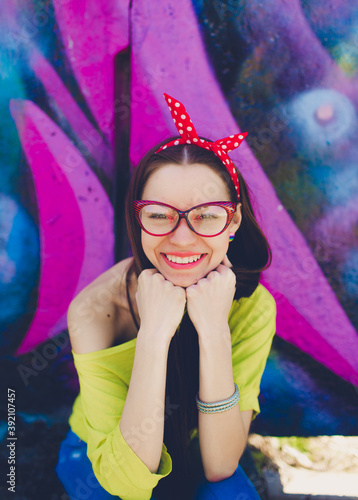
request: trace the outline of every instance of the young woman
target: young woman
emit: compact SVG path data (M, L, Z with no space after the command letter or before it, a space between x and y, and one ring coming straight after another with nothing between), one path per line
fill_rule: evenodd
M115 265L83 290L69 306L68 325L74 359L80 382L80 393L75 402L69 422L71 428L60 450L57 473L71 499L102 499L119 498L123 500L172 499L259 499L256 491L238 464L246 445L251 420L259 411L258 397L260 382L275 331L276 309L274 299L259 282L261 271L270 265L271 257L269 246L255 219L246 184L226 153L238 146L246 134L238 134L215 143L199 138L183 104L164 94L180 136L155 147L143 158L134 172L126 201L126 220L133 256Z

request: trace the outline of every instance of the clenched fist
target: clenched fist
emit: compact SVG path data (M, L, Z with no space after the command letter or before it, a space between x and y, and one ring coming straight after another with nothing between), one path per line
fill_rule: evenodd
M227 265L220 264L217 268L209 273L206 277L201 279L194 285L189 286L186 290L187 304L188 313L197 331L199 337L225 331L228 329L228 317L232 304L234 298L236 281L235 275Z
M183 316L186 303L186 297L185 290L181 287L173 285L170 281L166 280L156 269L146 269L138 276L138 287L136 295L137 304L141 322L140 328L142 332L151 336L154 342L157 340L170 342Z

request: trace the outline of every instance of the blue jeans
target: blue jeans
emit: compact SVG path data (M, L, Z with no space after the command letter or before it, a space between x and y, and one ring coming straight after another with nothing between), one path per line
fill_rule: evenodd
M109 493L101 486L94 474L91 463L87 456L87 445L70 429L64 441L61 443L58 462L56 468L56 472L66 491L71 500L120 500L120 498ZM234 474L230 477L219 482L212 483L205 480L200 480L195 494L192 500L260 500L255 488L239 465ZM153 496L151 500L155 500Z

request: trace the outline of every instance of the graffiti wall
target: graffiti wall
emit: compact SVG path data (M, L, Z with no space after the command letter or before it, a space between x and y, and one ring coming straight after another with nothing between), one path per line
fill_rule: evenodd
M254 431L276 435L356 434L358 429L358 313L357 138L358 5L352 1L194 0L147 2L143 0L19 0L4 3L0 20L0 106L1 187L0 192L0 346L4 361L28 396L23 411L37 407L30 402L51 386L58 388L57 394L75 394L76 386L66 328L66 311L74 295L128 252L123 224L123 193L129 173L149 147L176 132L163 97L163 91L184 102L200 135L215 139L248 130L248 139L231 156L251 189L255 211L272 247L273 265L262 275L262 282L275 297L278 309L277 334L262 382L262 412L254 423Z

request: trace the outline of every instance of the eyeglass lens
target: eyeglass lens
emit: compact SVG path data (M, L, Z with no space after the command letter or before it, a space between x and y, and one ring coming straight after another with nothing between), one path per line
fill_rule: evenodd
M222 206L214 205L204 205L206 206L197 207L193 209L187 214L189 222L194 231L202 235L212 236L222 231L226 224L228 215L226 210ZM170 232L177 224L179 217L179 213L175 210L169 207L153 204L142 207L140 214L140 218L144 228L149 232L156 235L162 235Z

